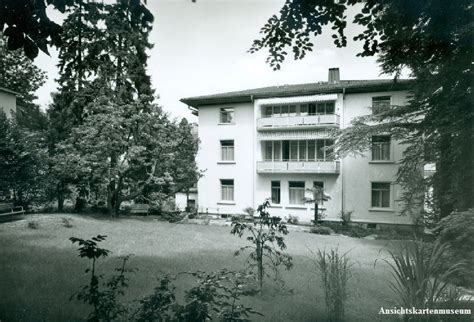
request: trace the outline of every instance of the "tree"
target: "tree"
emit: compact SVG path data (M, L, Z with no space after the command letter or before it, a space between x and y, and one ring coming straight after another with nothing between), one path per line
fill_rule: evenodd
M254 52L267 48L269 52L268 62L275 69L279 69L288 53L286 49L291 48L295 59L301 59L314 48L312 37L320 35L326 25L331 27L334 44L338 47L346 46L347 38L344 32L347 26L347 9L353 5L360 12L354 16L353 23L360 25L364 30L353 39L363 43L363 49L357 56L369 56L378 55L378 61L384 73L394 75L397 79L405 67L409 70L414 80L409 103L404 106L392 106L390 110L376 112L372 115L354 120L354 126L343 132L338 144L340 152L344 153L364 151L368 149L372 135L389 131L395 138L412 147L406 150L397 177L405 192L403 196L408 212L419 209L423 202L423 190L432 183L434 191L435 208L442 218L454 209L465 210L474 206L474 148L474 110L471 105L474 100L471 84L473 74L471 64L473 54L472 37L473 29L471 25L474 8L470 1L428 1L408 2L403 0L373 1L354 0L340 1L310 0L287 0L278 15L272 16L261 30L262 38L254 41L250 51ZM421 169L426 162L436 162L436 172L431 179L422 178Z
M37 67L24 55L19 51L12 51L7 49L6 38L0 33L0 86L9 89L18 93L17 100L17 109L16 118L19 126L25 128L32 130L45 130L47 127L47 120L46 116L34 102L37 98L35 93L44 83L46 79L45 72Z
M3 0L0 4L0 31L3 31L8 38L8 50L15 50L23 48L25 55L32 60L37 57L39 50L49 55L48 47L52 46L59 47L62 45L62 26L53 21L49 18L46 10L49 5L54 9L62 13L66 13L69 8L85 3L84 0L38 0L34 1L24 0ZM121 1L133 11L143 11L149 16L154 17L139 0Z
M131 103L141 95L145 95L151 103L153 91L151 87L150 77L146 73L147 49L152 47L148 40L148 35L151 30L153 17L139 1L119 0L114 3L105 5L94 1L76 0L67 11L68 15L63 24L62 41L59 54L60 62L59 92L54 96L54 101L48 112L52 124L49 137L50 153L53 158L53 163L59 165L53 167L59 209L71 183L80 191L76 206L82 205L84 196L91 186L87 180L80 179L77 175L80 171L69 172L65 166L77 163L71 155L62 155L57 146L70 137L72 129L83 124L87 118L86 107L97 103L99 97L107 95L112 102L114 96L121 95L120 104ZM115 190L116 181L111 180L109 190ZM111 154L111 164L117 163L116 156ZM93 107L89 113L94 111Z
M194 160L190 160L182 145L188 146L192 150L196 150L197 140L185 142L188 137L175 122L169 120L168 116L157 106L149 103L150 97L140 97L133 102L125 103L119 98L110 102L110 95L103 95L95 102L87 107L87 116L82 124L73 129L71 137L62 147L62 154L68 156L65 166L75 179L88 185L94 190L105 191L107 205L111 212L117 214L123 201L144 198L154 201L162 200L185 188L181 183L183 179L183 174L193 175L193 172L197 172ZM189 161L186 165L182 164L183 160ZM181 169L186 166L186 170Z
M293 265L291 255L281 252L287 248L283 237L289 233L285 224L281 223L281 218L272 216L265 210L271 205L267 199L263 204L258 206L257 210L258 216L253 218L254 222L250 223L241 222L238 218L234 218L232 222L232 227L231 234L241 237L248 231L248 235L245 239L253 245L243 247L234 254L238 255L247 249L252 249L249 258L249 263L253 266L257 266L257 277L260 289L262 288L265 269L265 265L273 269L276 277L277 277L279 265L283 265L287 270L291 269Z
M42 200L44 196L44 178L46 171L45 165L46 151L40 136L26 131L18 126L15 121L7 119L6 114L0 111L0 169L0 180L1 184L0 189L3 192L12 193L13 201L15 205L27 206L35 201Z

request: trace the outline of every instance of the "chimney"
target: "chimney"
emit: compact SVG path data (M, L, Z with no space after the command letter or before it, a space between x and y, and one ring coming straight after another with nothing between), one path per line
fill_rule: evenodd
M339 83L340 79L339 68L329 68L328 79L328 83L331 84Z

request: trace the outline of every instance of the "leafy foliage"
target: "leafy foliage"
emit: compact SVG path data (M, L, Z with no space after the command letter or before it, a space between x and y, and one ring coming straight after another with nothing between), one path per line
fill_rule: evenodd
M62 27L50 19L47 14L46 7L50 5L59 12L64 13L69 9L86 4L87 2L83 0L39 0L35 1L21 0L4 0L0 5L0 31L3 31L8 38L8 50L15 50L23 48L25 54L28 58L33 59L37 57L39 50L49 55L48 47L53 46L59 47L63 41L63 32ZM153 16L139 0L120 0L121 5L126 6L134 13L141 12L147 16L147 20L153 20Z
M449 268L452 264L457 262L466 261L466 265L462 267L462 269L456 272L453 277L455 283L462 286L471 287L474 285L474 278L472 274L472 267L474 267L474 249L472 246L474 243L474 209L467 210L469 211L454 212L450 215L442 219L435 230L437 234L437 239L440 243L444 243L450 246L443 256L442 263L443 268L445 269Z
M37 98L35 92L43 85L46 79L46 75L44 71L35 66L27 57L20 52L8 50L6 39L2 34L0 29L0 87L9 89L18 93L17 98L16 121L21 128L33 131L44 131L47 127L47 117L33 101Z
M416 242L412 245L407 244L395 251L388 251L392 260L384 260L390 267L392 271L393 281L390 282L390 287L396 297L397 305L404 307L435 307L436 303L442 301L449 290L448 287L450 278L462 268L463 263L452 263L448 270L442 270L442 256L447 252L449 247L445 244L440 243L436 243L429 249L426 243L420 242Z
M83 286L81 290L71 298L75 297L79 300L94 307L88 318L89 321L113 321L127 313L127 309L123 304L118 301L118 297L124 294L124 289L128 287L128 279L125 274L135 271L125 267L131 256L131 254L121 258L122 262L120 266L114 270L118 273L113 276L101 286L101 282L105 276L96 273L96 264L98 259L107 257L111 252L106 249L98 247L98 243L104 241L107 236L103 235L98 235L89 240L73 237L70 238L71 242L79 244L79 256L91 260L91 268L86 268L85 273L90 273L90 281L88 285Z
M197 285L185 291L185 304L178 303L176 299L176 288L172 282L176 277L164 277L159 279L159 286L155 288L154 293L140 300L140 306L133 316L135 320L144 321L207 321L217 319L223 321L250 321L249 317L252 315L262 315L249 307L244 306L241 302L241 297L244 295L245 287L252 275L247 273L235 272L224 269L214 272L208 273L200 271L196 272L188 272L183 274L193 277L197 279Z
M185 297L187 303L179 309L177 314L180 321L207 321L213 317L213 312L215 312L215 317L223 321L250 321L248 317L252 314L262 315L249 307L245 306L239 301L245 286L252 275L223 269L219 271L208 273L203 272L189 273L198 279L198 285L187 291Z
M348 295L348 291L347 284L351 276L351 265L350 260L346 253L340 255L338 248L329 250L329 252L318 250L316 261L317 266L320 272L325 294L325 300L329 321L342 321L344 318L344 308Z
M46 152L41 135L35 132L30 132L20 127L15 120L8 120L4 112L0 111L0 166L2 170L0 173L1 190L6 191L12 191L14 205L28 206L30 203L43 201L45 197L43 187L45 183L45 174L47 170L44 160L46 159Z
M319 225L315 225L310 228L310 233L324 235L330 235L335 232L329 227Z
M252 249L247 262L252 266L256 266L257 270L257 277L259 284L261 290L265 271L264 267L267 266L272 269L276 278L278 278L278 269L281 264L288 270L292 268L293 264L291 256L283 252L287 248L283 237L289 233L286 225L281 222L281 218L277 217L273 217L265 210L271 205L267 199L264 203L258 206L257 211L258 216L254 216L254 219L252 223L241 222L239 218L233 218L232 224L231 234L241 237L246 233L246 239L251 245L243 247L234 254L238 255L248 249Z
M312 38L321 35L325 26L330 26L335 46L344 48L348 41L345 33L349 8L353 6L358 12L352 21L363 29L353 40L362 42L363 48L358 56L371 56L376 55L384 73L399 76L404 68L408 69L414 79L411 83L412 95L407 105L393 107L384 111L374 111L371 116L354 119L352 127L345 129L337 143L340 154L363 152L369 149L371 136L388 132L400 143L407 145L396 180L404 187L402 198L406 206L405 212L415 215L423 205L425 194L432 185L434 211L441 217L447 216L455 209L466 210L473 207L474 182L474 132L472 126L474 119L472 80L473 75L471 62L473 55L472 39L473 35L472 20L474 8L469 1L454 2L446 1L420 1L413 4L403 0L375 1L351 0L335 1L287 0L278 14L271 17L261 30L262 37L254 42L249 52L269 49L269 55L267 60L274 69L279 69L288 53L288 48L292 48L295 59L301 59L314 48ZM421 170L426 162L436 163L436 172L431 178L424 178Z

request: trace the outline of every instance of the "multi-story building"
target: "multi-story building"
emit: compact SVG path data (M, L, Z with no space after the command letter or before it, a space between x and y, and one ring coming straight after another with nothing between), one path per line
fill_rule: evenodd
M251 207L255 208L267 198L271 201L271 214L284 218L290 215L299 217L300 222L308 222L313 219L314 204L305 202L305 198L312 198L311 187L321 187L330 199L322 202L321 207L326 220L338 220L340 213L352 211L352 221L364 223L411 224L413 219L401 215L401 187L395 183L397 164L402 157L403 147L390 137L390 133L372 137L372 150L360 156L347 156L337 160L332 152L335 130L349 127L354 118L371 113L374 109L406 104L410 80L339 80L339 69L331 68L327 82L269 87L181 99L198 115L200 147L197 158L199 168L206 171L198 183L198 207L201 212L225 214L242 214L244 208Z
M16 101L17 93L8 89L1 87L0 88L0 111L2 111L6 114L7 118L11 118L12 116L16 111Z

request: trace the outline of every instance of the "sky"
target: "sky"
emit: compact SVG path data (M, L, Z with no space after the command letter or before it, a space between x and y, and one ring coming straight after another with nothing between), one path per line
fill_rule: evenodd
M152 78L152 84L159 96L158 103L173 117L180 118L185 117L192 121L197 121L180 98L268 86L323 81L327 81L328 69L332 67L340 68L341 79L370 79L379 78L381 71L374 57L362 58L356 56L363 46L360 42L349 41L346 48L337 48L332 42L329 30L314 40L315 50L302 60L295 61L289 55L280 71L274 71L265 62L267 52L247 53L254 39L258 38L260 29L270 16L277 13L283 4L284 0L198 0L194 3L190 0L148 0L148 6L155 18L153 30L150 36L150 41L155 47L149 52L148 71ZM51 95L56 89L55 81L58 77L57 61L57 52L51 49L51 57L41 53L35 61L36 65L47 72L48 80L37 92L38 102L44 110L51 101ZM350 40L360 29L349 24L347 32Z

